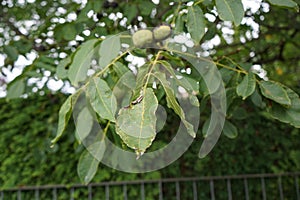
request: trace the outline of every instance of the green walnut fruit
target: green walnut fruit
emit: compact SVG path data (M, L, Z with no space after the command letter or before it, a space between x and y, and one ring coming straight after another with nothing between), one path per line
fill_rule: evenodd
M144 48L150 46L152 43L153 45L153 35L151 31L149 30L141 30L137 31L137 32L133 34L132 38L134 46L136 46L138 48Z
M154 38L156 41L160 41L164 40L170 36L172 31L170 26L166 25L162 25L158 27L157 27L153 30L153 34Z

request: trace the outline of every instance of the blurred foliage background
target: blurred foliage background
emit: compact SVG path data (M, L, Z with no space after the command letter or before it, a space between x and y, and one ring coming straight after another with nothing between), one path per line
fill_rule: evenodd
M55 136L59 105L66 99L65 95L47 92L44 96L36 95L26 99L16 99L8 103L1 99L0 105L0 130L1 134L0 141L1 152L0 157L0 181L1 189L33 185L63 184L72 185L80 182L76 169L79 157L84 147L75 142L74 131L74 125L70 125L59 143L50 149L50 140ZM263 116L258 116L253 114L244 119L239 119L236 124L241 131L239 136L233 140L223 135L211 153L204 160L197 157L202 140L197 138L186 153L178 160L166 168L153 172L143 174L125 173L114 170L101 164L97 173L92 182L169 178L176 177L188 177L264 173L280 173L300 170L300 150L299 129L267 119ZM152 148L158 148L168 143L170 135L166 134L160 135ZM268 192L268 197L277 197L277 189L271 190L278 187L276 181L268 185L267 189L274 193ZM221 197L227 198L224 186L219 183L215 187ZM157 188L150 185L148 189L150 199L154 199L158 192ZM255 185L260 189L260 183L255 183L250 189L250 194L260 198L260 192L251 193L251 189L256 190ZM209 196L209 182L198 190ZM123 198L121 188L111 193L116 198ZM79 199L87 194L87 190L76 190ZM129 188L132 196L137 195L139 188ZM184 195L192 195L188 192L190 186L181 189ZM67 199L69 193L60 192L61 199ZM168 185L168 192L176 191L172 185ZM291 190L290 194L294 194L294 187L288 187L287 191ZM234 183L235 187L243 187L243 184ZM243 191L243 188L235 188L235 191ZM52 194L44 193L44 197L48 197ZM286 181L285 185L294 184ZM242 192L237 197L244 197ZM16 198L15 193L10 198ZM172 124L168 126L171 130Z

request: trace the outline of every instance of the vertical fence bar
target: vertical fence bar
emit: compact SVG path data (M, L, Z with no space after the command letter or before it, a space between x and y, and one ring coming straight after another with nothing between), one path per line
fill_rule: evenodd
M283 193L282 182L282 178L280 175L278 178L278 187L280 196L280 200L283 200L284 198Z
M244 182L245 196L246 198L244 199L249 200L249 191L247 178L244 178Z
M211 178L210 183L210 188L211 200L215 200L215 195L214 186L214 182Z
M180 186L178 181L176 181L176 199L179 200L180 200Z
M123 187L123 192L124 200L128 200L127 193L127 184L124 184Z
M0 200L3 200L4 198L4 192L2 190L0 193Z
M267 197L266 196L265 184L265 180L264 177L261 177L261 182L262 194L263 200L266 200Z
M163 200L163 194L162 183L160 180L158 184L159 190L159 200Z
M295 185L296 189L295 187L296 190L297 200L300 200L300 196L299 187L298 180L299 182L298 176L295 176Z
M141 199L144 200L145 200L145 191L144 182L142 182L141 185Z
M21 200L22 198L21 190L18 190L17 193L17 200Z
M37 189L39 188L35 189L35 199L38 200L40 199L39 194L39 189Z
M88 185L88 200L92 200L92 186L90 185Z
M104 199L109 200L110 195L108 194L110 193L109 189L109 185L106 185L105 188L105 194L106 198Z
M57 189L55 188L53 188L52 193L52 198L53 200L57 200Z
M232 200L232 196L231 183L230 179L227 179L227 188L228 196L228 200Z
M196 181L193 181L193 194L194 200L197 200L198 198L197 190L197 186Z
M70 190L70 200L74 200L74 189L73 186Z

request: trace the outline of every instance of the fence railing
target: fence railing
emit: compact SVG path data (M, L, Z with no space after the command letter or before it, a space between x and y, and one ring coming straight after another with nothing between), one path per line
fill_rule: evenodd
M300 200L299 178L300 172L293 173L273 174L254 174L242 175L220 176L201 177L179 178L171 178L155 180L142 180L128 181L112 182L92 183L88 185L78 184L69 186L63 185L26 186L22 187L0 190L0 200L8 200L15 199L19 200L46 199L68 199L72 200L79 199L114 199L143 199L141 200L156 199L162 200L169 199L174 199L178 200L183 199L209 199L213 200L218 199L244 199L248 200L253 199L278 199L282 200L289 199L293 199Z

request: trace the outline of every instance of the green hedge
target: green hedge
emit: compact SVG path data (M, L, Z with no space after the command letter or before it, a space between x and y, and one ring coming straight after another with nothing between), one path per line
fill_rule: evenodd
M62 138L54 148L50 148L50 141L55 135L57 124L57 114L60 106L66 97L62 94L57 95L47 94L43 96L34 96L27 99L18 99L8 102L0 98L0 162L0 184L2 189L19 186L30 185L59 184L71 184L80 182L77 173L77 161L83 149L74 139L74 126L70 125ZM156 172L141 174L130 174L117 171L102 165L92 182L143 179L157 179L161 177L200 176L258 173L276 173L290 171L300 171L300 137L299 130L273 120L267 120L263 113L254 115L250 114L246 119L234 121L240 132L239 136L233 140L222 136L212 152L205 158L200 160L197 156L202 142L201 136L197 138L187 152L178 160L169 166ZM153 148L157 148L161 145L166 144L170 136L173 124L171 120L165 130L169 133L157 137L161 140L155 141ZM153 195L158 192L153 190Z

